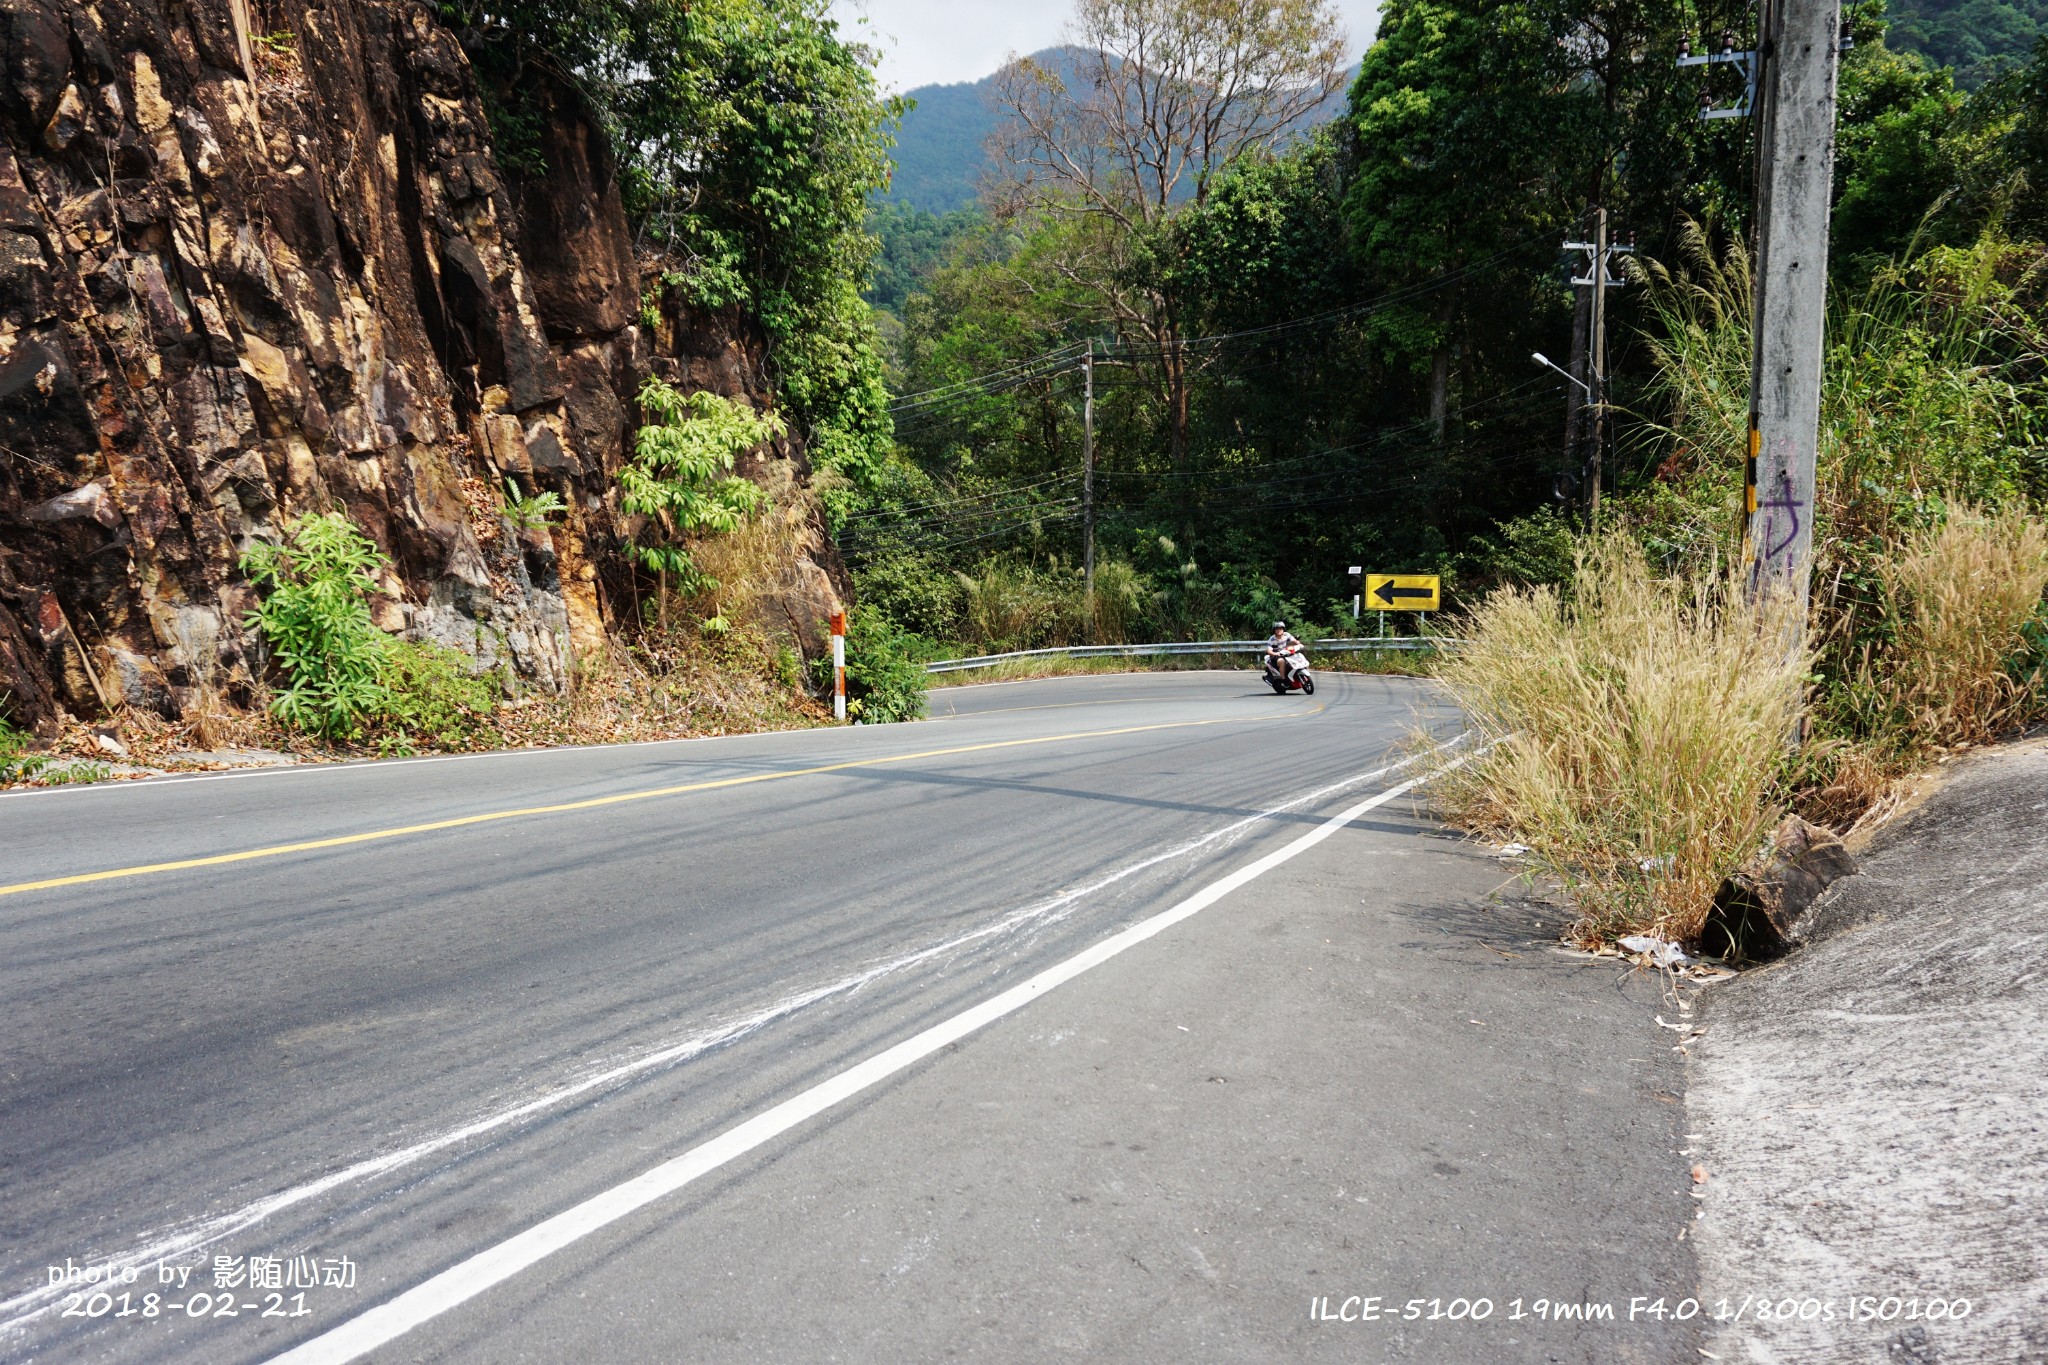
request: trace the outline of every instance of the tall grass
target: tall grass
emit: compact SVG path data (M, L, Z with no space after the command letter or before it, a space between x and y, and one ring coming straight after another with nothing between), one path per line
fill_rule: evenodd
M1879 746L1882 756L1908 762L1939 746L1983 742L2022 719L2041 701L2041 665L2027 631L2040 623L2048 580L2048 530L2018 507L1996 512L1966 507L1955 510L1937 525L1914 532L1874 566L1881 593L1882 636L1864 641L1851 657L1832 707L1837 727Z
M1785 648L1799 633L1785 603L1748 604L1727 575L1690 579L1658 577L1634 540L1617 534L1584 547L1568 588L1501 589L1474 611L1463 632L1471 645L1441 662L1438 674L1490 748L1441 783L1440 798L1462 823L1495 837L1522 841L1571 894L1580 915L1570 936L1588 944L1630 932L1655 932L1678 940L1695 937L1721 881L1758 847L1777 814L1772 800L1798 718L1807 653Z
M1831 298L1820 432L1816 536L1822 579L1836 567L1826 556L1891 542L1925 522L1930 499L2002 506L2048 494L2035 437L2048 338L2029 301L2048 262L2037 245L2017 245L1989 234L1970 248L1943 248L1878 272L1861 293ZM1669 505L1672 484L1684 484L1683 527L1646 527L1667 540L1725 557L1739 540L1740 469L1746 444L1752 291L1750 260L1738 241L1716 250L1709 229L1694 223L1682 236L1684 259L1677 271L1652 262L1649 301L1655 324L1646 340L1658 371L1652 393L1663 419L1639 428L1649 444L1643 453L1661 463L1658 491Z
M1029 567L997 558L983 562L977 574L956 573L963 591L960 623L964 640L991 652L1038 647L1061 637L1078 638L1082 605L1076 594Z
M1801 812L1837 824L1855 821L1898 775L1935 749L1979 741L2041 713L2042 690L2025 657L2039 654L2036 510L2048 496L2048 467L2039 438L2040 413L2048 410L2048 334L2036 305L2048 259L2040 244L2014 244L1992 232L1967 247L1934 249L1876 272L1866 287L1831 298L1819 449L1814 560L1815 718L1819 744L1809 753ZM1716 251L1705 228L1688 234L1681 271L1651 267L1660 422L1643 427L1659 478L1622 501L1622 523L1669 568L1694 573L1740 552L1740 473L1746 429L1751 294L1749 260L1738 244Z

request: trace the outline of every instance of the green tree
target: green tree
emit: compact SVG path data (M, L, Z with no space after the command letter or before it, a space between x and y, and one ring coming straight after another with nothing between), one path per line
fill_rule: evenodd
M2048 0L1896 0L1892 30L1893 46L1923 55L1933 66L1953 68L1964 86L1972 89L2021 63L2048 29Z
M1191 391L1182 305L1161 256L1173 243L1163 230L1180 202L1201 203L1233 159L1282 142L1339 87L1343 62L1342 31L1330 0L1280 0L1254 5L1238 0L1079 0L1068 37L1076 68L1065 75L1026 59L1000 73L997 97L1006 119L990 142L1004 179L996 192L1007 213L1084 220L1095 230L1066 240L1093 248L1069 258L1072 279L1087 281L1111 307L1119 336L1142 340L1154 353L1170 456L1178 468L1188 454Z
M1357 148L1357 167L1347 195L1347 213L1358 258L1371 283L1385 290L1411 288L1511 249L1541 226L1571 222L1578 210L1563 193L1568 177L1559 157L1580 114L1578 102L1555 91L1548 49L1556 40L1529 6L1494 0L1395 0L1382 13L1379 37L1366 55L1351 94L1350 132ZM1373 329L1388 353L1428 371L1428 409L1440 439L1445 431L1461 305L1498 288L1492 278L1439 288L1378 313Z
M732 475L738 456L783 433L783 422L772 413L757 415L743 404L706 392L683 394L657 377L646 380L637 396L645 420L636 433L633 456L620 471L621 508L647 521L629 551L639 563L658 575L657 612L665 629L671 590L691 593L718 586L698 570L686 546L692 536L733 533L759 506L764 495L755 483Z
M886 457L890 434L879 352L869 311L861 300L875 245L864 226L869 196L888 184L887 146L901 102L878 97L868 49L843 40L824 0L495 0L444 4L494 92L500 130L520 126L522 76L529 66L567 74L596 106L619 154L622 189L643 244L666 257L667 279L694 307L747 309L768 335L782 402L817 462L863 479Z

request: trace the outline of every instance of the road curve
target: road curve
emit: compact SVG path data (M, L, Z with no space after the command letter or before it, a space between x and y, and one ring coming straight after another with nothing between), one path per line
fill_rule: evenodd
M260 1361L1009 987L1297 836L1394 777L1372 778L1422 731L1447 737L1458 721L1423 682L1330 673L1317 698L1273 698L1248 671L1075 678L938 691L930 722L667 743L304 768L0 796L0 1166L8 1186L0 1285L0 1354L10 1358ZM186 1303L219 1254L243 1276L256 1255L357 1280L270 1300L244 1279L227 1314L64 1316L92 1286L49 1282L120 1259L138 1278L106 1288L139 1298L182 1265L196 1278L162 1292Z

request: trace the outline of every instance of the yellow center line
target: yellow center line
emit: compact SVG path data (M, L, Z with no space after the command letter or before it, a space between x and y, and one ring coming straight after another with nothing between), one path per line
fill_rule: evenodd
M1234 723L1253 723L1317 714L1325 708L1321 703L1312 710L1277 716L1232 717L1198 721L1162 723L959 746L685 784L553 804L520 808L227 853L0 885L0 896L283 856L526 817L587 810L669 796L952 755L1050 743Z

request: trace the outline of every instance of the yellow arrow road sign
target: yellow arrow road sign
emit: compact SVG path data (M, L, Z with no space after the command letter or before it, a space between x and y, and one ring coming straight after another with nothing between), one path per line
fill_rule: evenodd
M1436 611L1440 609L1440 580L1438 575L1369 574L1365 576L1365 600L1368 607L1380 610Z

